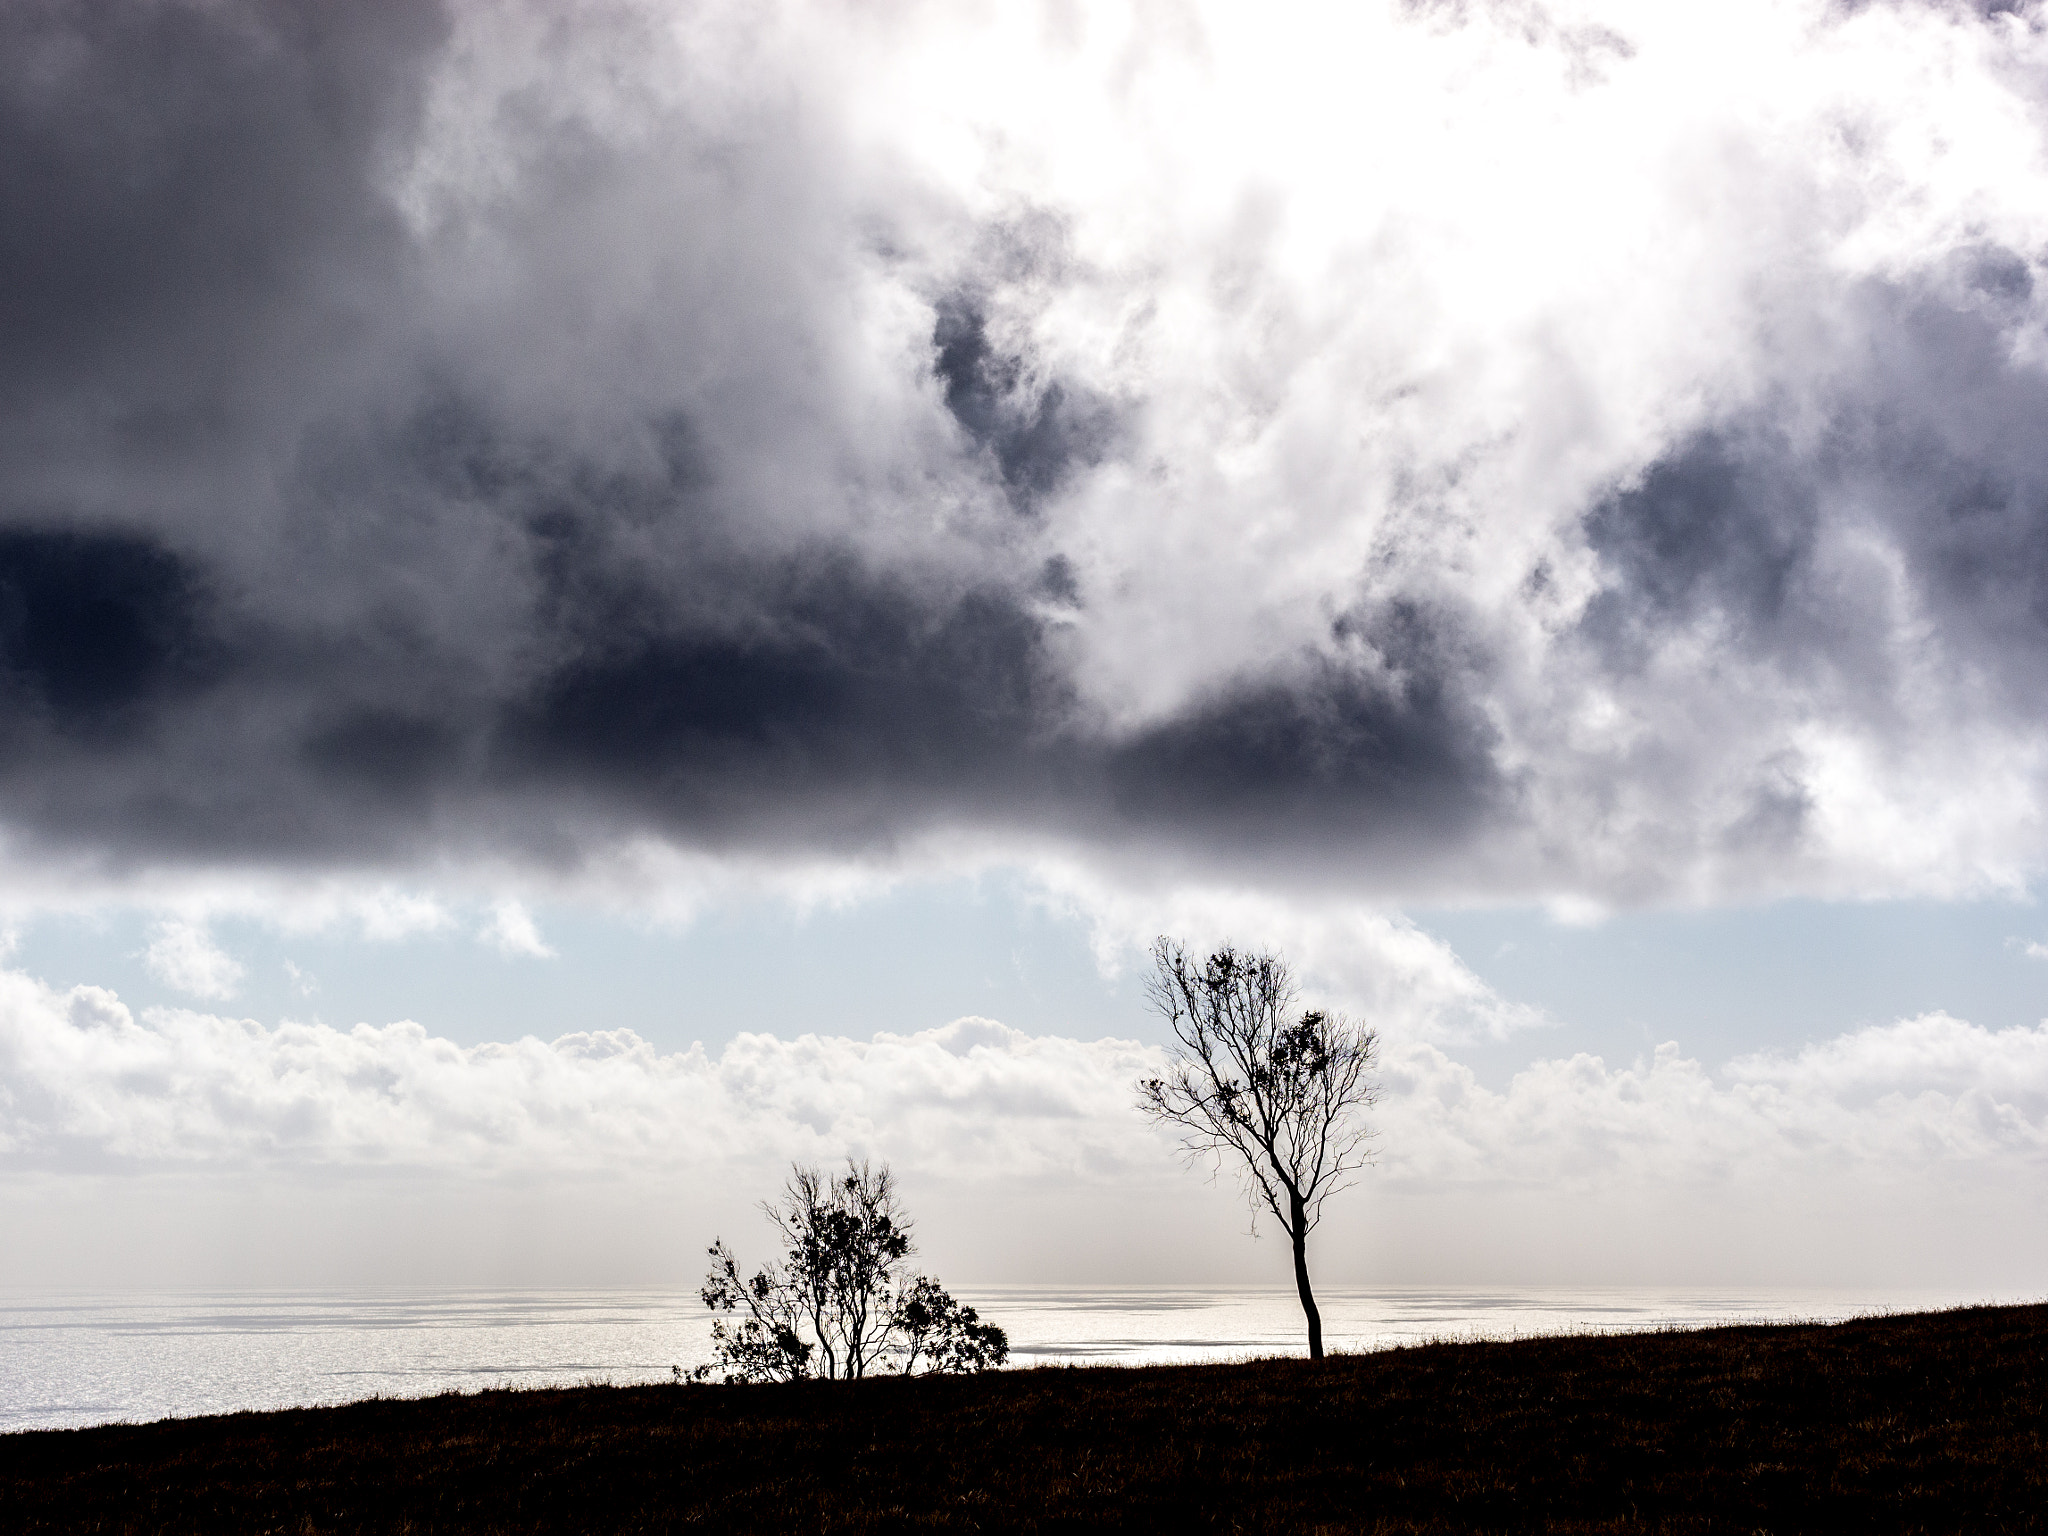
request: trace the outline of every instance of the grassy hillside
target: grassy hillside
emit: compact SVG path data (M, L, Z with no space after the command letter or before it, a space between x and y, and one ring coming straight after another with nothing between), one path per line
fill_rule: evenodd
M2048 1531L2048 1307L1978 1309L1841 1324L1435 1346L1363 1356L1203 1367L1040 1369L965 1380L914 1379L769 1388L660 1387L507 1392L0 1437L0 1531L1057 1531L1970 1531Z

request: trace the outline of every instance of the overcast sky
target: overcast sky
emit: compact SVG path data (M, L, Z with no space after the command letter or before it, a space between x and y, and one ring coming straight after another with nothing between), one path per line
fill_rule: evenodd
M1131 1104L1161 1045L1136 973L1153 934L1281 948L1315 995L1382 1030L1381 1161L1321 1234L1328 1272L1354 1280L1939 1283L2008 1294L2048 1289L2048 920L2036 906L2048 844L2048 25L2033 4L1845 3L849 4L30 0L0 8L0 1195L0 1284L677 1280L793 1157L894 1162L936 1259L981 1279L1285 1278L1224 1190L1184 1173Z

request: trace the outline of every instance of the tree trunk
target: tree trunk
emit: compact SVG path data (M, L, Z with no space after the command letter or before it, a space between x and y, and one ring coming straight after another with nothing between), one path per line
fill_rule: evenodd
M1290 1235L1292 1239L1294 1267L1298 1294L1307 1322L1310 1358L1317 1361L1324 1358L1321 1318L1311 1288L1305 1254L1306 1223L1303 1202L1297 1197L1291 1200Z

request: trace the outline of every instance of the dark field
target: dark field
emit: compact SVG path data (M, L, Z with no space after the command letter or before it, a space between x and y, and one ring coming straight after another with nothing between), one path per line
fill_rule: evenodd
M752 1388L674 1387L507 1392L0 1437L0 1531L895 1531L934 1530L1758 1532L2048 1531L2048 1307L1975 1309L1850 1323L1431 1347L1328 1360L1134 1369L1043 1369L981 1377Z

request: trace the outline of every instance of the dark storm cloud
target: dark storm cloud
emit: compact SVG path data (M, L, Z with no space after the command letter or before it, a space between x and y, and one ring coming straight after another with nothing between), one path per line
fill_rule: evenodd
M1453 838L1504 810L1505 787L1491 762L1494 734L1479 711L1477 680L1453 672L1459 641L1455 621L1401 602L1384 614L1351 616L1339 629L1395 663L1395 681L1321 661L1285 678L1248 679L1123 747L1113 757L1112 775L1122 813L1141 824L1222 827L1248 842L1277 836L1292 846L1304 828L1341 844L1399 849Z
M1585 532L1613 578L1587 608L1580 630L1616 673L1636 669L1663 637L1711 622L1720 654L1767 662L1806 687L1838 689L1835 707L1884 711L1895 702L1883 655L1901 606L1927 630L1914 658L1949 670L1953 679L1999 677L2016 717L2039 710L2037 680L2048 633L2048 380L2013 354L2032 287L2026 262L2008 251L1967 251L1929 286L1868 285L1856 299L1866 351L1854 372L1827 377L1825 427L1795 435L1772 409L1688 440L1588 513ZM1859 549L1896 553L1896 566L1849 558Z
M1 384L12 451L0 490L0 648L12 720L0 780L8 820L31 839L123 857L388 860L419 853L420 838L506 840L559 854L569 837L646 827L687 840L866 847L947 822L1071 826L1114 837L1119 823L1228 840L1238 824L1314 839L1334 807L1362 833L1466 820L1486 768L1467 712L1428 679L1392 692L1316 662L1296 681L1251 676L1133 740L1092 731L1049 639L1043 608L1082 602L1072 566L1057 554L1009 578L884 569L825 533L765 548L720 500L728 442L709 440L686 403L623 417L634 453L600 453L466 391L431 350L391 338L423 311L428 257L387 190L448 27L429 5L11 7L0 52ZM1116 429L1108 404L995 343L979 300L957 294L933 304L930 375L969 463L1023 513L1110 452ZM542 200L623 172L588 142ZM353 398L320 377L368 359L379 376Z
M872 807L851 812L884 835L908 798L952 806L1030 788L1060 748L1033 739L1059 712L1037 625L1009 593L972 591L941 607L833 560L815 568L737 571L761 609L758 624L721 632L655 619L608 624L609 639L550 672L529 697L512 702L499 722L494 767L511 781L603 785L642 803L647 814L715 827L725 818L776 819L809 801L872 796Z
M1725 617L1743 634L1755 637L1781 623L1809 556L1816 517L1811 486L1799 464L1758 445L1711 432L1651 466L1637 484L1596 507L1586 523L1589 542L1613 567L1620 578L1588 606L1585 631L1602 641L1614 665L1625 668L1644 638L1679 618L1709 609Z
M318 8L287 4L86 6L31 0L0 12L0 397L17 485L39 449L81 447L157 461L213 450L244 424L251 361L298 345L331 346L319 330L386 279L398 222L372 186L381 152L406 133L419 96L418 66L442 28L433 7L395 2Z
M1807 745L1818 730L1902 775L1927 774L1944 787L1887 833L1926 836L1940 814L1969 818L1979 772L2009 792L2008 742L2038 731L2048 710L2040 683L2048 639L2048 387L2015 347L2029 332L2027 266L2007 253L1978 250L1952 260L1920 284L1867 283L1851 299L1860 348L1818 382L1818 420L1780 400L1687 440L1589 511L1584 528L1608 578L1573 632L1580 664L1663 724L1592 777L1597 793L1618 801L1624 783L1651 787L1672 866L1710 847L1718 860L1782 870L1813 846L1831 766ZM1687 810L1711 801L1721 810L1688 826ZM1862 845L1881 858L1887 841Z
M1001 480L1021 509L1027 510L1036 499L1056 491L1073 472L1100 462L1109 450L1116 429L1110 405L1056 380L1032 389L1023 358L1002 354L989 340L986 317L971 300L956 298L941 303L933 336L938 378L943 382L945 406L972 440L992 456Z
M2039 709L2038 670L2048 638L2048 382L2037 368L2014 359L2015 342L2034 333L2028 268L2015 254L1988 249L1960 259L1950 302L1909 292L1878 295L1878 354L1869 392L1856 399L1839 475L1898 541L1939 629L1970 661L2005 678L2015 707L2030 715Z
M310 737L304 757L338 785L380 792L395 805L470 789L531 805L559 804L723 846L736 840L859 848L944 822L1082 827L1114 838L1118 827L1198 839L1255 833L1294 846L1327 839L1334 812L1353 835L1401 840L1420 827L1439 834L1473 820L1488 781L1483 732L1465 705L1432 677L1440 641L1410 614L1379 623L1380 639L1413 667L1411 681L1395 688L1312 663L1294 680L1248 678L1164 726L1114 739L1090 731L1056 654L1039 602L1077 603L1073 575L1056 556L1033 580L949 588L871 566L846 549L812 547L769 560L690 508L705 486L694 454L680 451L641 479L546 461L543 450L490 447L437 408L438 429L414 434L436 478L451 476L517 525L529 599L520 642L543 661L495 697L458 697L436 718L359 707Z
M0 14L0 815L28 843L115 860L389 864L478 851L560 860L644 831L696 846L851 852L959 828L1384 869L1391 883L1520 838L1568 866L1575 836L1533 808L1561 772L1683 797L1717 752L1672 733L1593 767L1542 756L1542 736L1582 686L1706 718L1740 688L1707 665L1677 681L1659 659L1703 633L1707 660L1766 667L1828 712L1904 732L1893 637L1901 598L1931 619L1942 664L1992 674L2025 711L2048 632L2046 391L2013 349L2033 302L2028 260L1984 245L1922 278L1864 284L1851 349L1814 375L1815 430L1757 411L1709 425L1592 501L1528 575L1590 547L1602 578L1549 657L1519 655L1498 600L1473 597L1420 525L1383 536L1364 565L1313 571L1327 593L1277 642L1231 640L1263 574L1230 506L1197 505L1205 476L1135 390L1108 390L1047 340L1061 296L1097 282L1061 217L1005 214L919 266L895 250L841 145L767 90L606 126L616 90L578 99L550 49L618 34L596 78L642 49L624 8L560 34L480 108L460 98L496 66L452 11L399 4L17 5ZM1176 608L1201 663L1166 706L1130 713L1091 688L1090 651L1126 603ZM1213 349L1233 453L1317 385L1254 367L1305 336L1280 301L1245 299L1240 336ZM1761 720L1735 809L1702 835L1769 852L1798 842L1812 796ZM1316 479L1338 399L1276 474L1264 521L1353 516L1354 488ZM1121 569L1092 544L1102 518L1151 519ZM1213 290L1258 296L1257 250L1231 245ZM1140 599L1152 535L1192 584ZM1900 556L1890 567L1846 559L1860 538ZM904 313L880 339L848 316Z
M147 538L114 532L0 528L0 659L9 688L12 718L22 726L44 725L62 736L99 737L116 730L134 711L204 686L209 668L196 574L166 550Z

